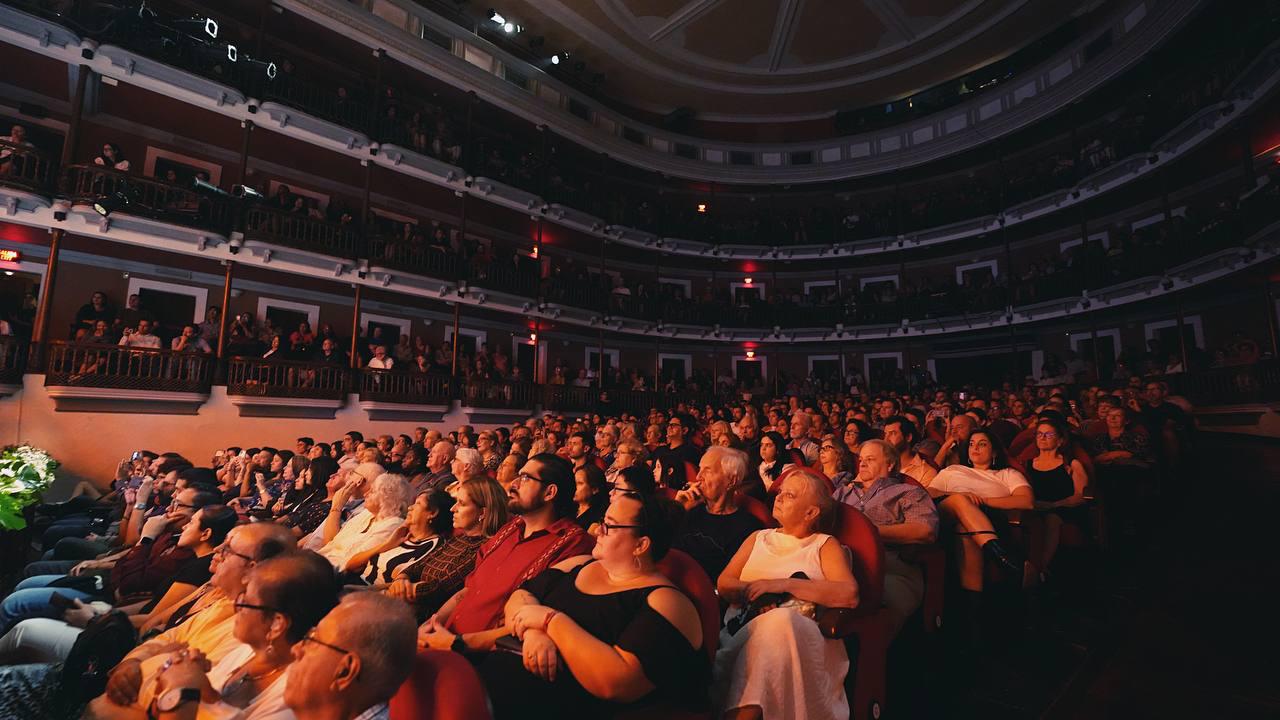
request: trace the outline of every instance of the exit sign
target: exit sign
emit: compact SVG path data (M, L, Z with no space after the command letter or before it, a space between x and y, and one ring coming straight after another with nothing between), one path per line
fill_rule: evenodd
M20 269L21 255L20 251L11 249L4 249L0 248L0 268L7 270L16 270Z

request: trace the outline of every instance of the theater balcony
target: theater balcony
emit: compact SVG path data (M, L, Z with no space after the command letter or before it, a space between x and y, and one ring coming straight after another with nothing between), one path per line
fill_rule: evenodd
M214 366L213 359L205 355L109 345L78 344L52 340L46 346L44 385L59 411L138 413L194 415L209 398Z

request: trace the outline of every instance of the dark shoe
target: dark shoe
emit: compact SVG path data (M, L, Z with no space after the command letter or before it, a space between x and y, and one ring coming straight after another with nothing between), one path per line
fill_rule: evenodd
M1010 555L1007 550L1003 548L998 539L993 539L982 546L984 552L1001 567L1006 571L1021 574L1023 570L1022 564L1014 560Z

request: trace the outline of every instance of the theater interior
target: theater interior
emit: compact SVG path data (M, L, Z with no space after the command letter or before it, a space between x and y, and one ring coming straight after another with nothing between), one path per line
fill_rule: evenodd
M1271 652L1279 628L1265 588L1280 584L1269 532L1280 489L1280 0L849 0L64 0L0 2L0 557L0 717L185 719L638 718L1280 718Z

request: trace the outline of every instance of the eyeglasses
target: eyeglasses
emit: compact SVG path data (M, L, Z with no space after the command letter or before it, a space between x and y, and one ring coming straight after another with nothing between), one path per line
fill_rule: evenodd
M611 530L618 529L637 529L645 527L641 524L614 524L606 522L601 522L596 524L598 533L602 536L607 536Z
M259 611L284 614L283 611L273 607L246 603L243 600L245 593L242 591L237 597L233 605L236 610L247 609L259 610Z
M833 450L835 449L833 445L822 445L819 450L828 451Z
M543 483L544 481L540 478L531 475L527 473L518 473L512 481L512 486L528 481Z
M170 507L173 508L198 509L198 506L190 504L181 503L176 498L170 502Z
M300 642L307 642L322 646L343 654L354 654L353 652L336 645L320 640L316 636L317 631L314 627L302 638Z
M1042 432L1036 432L1036 438L1051 439L1058 437L1056 431L1046 431Z
M233 555L242 559L249 563L255 562L254 558L248 555L232 550L229 544L224 544L215 551L221 557L225 558L228 554Z

